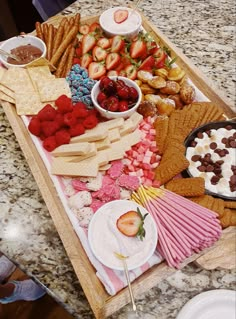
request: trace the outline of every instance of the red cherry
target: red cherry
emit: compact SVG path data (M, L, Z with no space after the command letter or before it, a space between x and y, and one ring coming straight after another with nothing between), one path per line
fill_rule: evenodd
M125 100L129 98L129 88L128 86L124 86L120 88L119 88L117 92L118 96L122 99L126 99Z
M119 101L117 97L113 96L109 97L107 100L108 106L108 110L112 112L116 112L119 108Z
M100 105L102 102L103 101L107 98L107 97L105 93L101 91L100 91L97 97L97 101Z
M136 101L138 98L138 91L133 87L129 87L129 95L132 100L132 101Z
M104 90L107 85L112 81L108 76L104 76L100 79L99 88L102 90Z
M129 109L128 104L129 103L125 100L121 100L119 103L119 111L122 112L127 111Z

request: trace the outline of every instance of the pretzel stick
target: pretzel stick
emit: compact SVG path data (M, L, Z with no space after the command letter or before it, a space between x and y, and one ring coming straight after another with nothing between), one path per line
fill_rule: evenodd
M64 27L66 23L67 21L68 23L68 20L65 16L61 21L59 25L59 27L62 26Z
M68 46L74 39L76 36L78 32L78 26L73 26L70 31L66 36L58 48L55 53L50 60L51 64L56 65L63 53Z
M50 60L52 55L52 51L53 39L53 30L54 28L52 24L50 24L48 30L48 34L47 49L47 59Z
M69 20L69 27L71 28L75 23L75 18L73 17L72 16Z
M35 24L36 32L37 37L44 41L44 38L42 30L41 23L40 22L36 22Z
M42 26L43 35L44 39L44 41L47 47L48 39L48 24L46 23L45 22Z
M72 68L74 55L75 55L75 49L74 45L72 45L69 51L67 62L65 68L63 75L65 77L66 77L68 73L69 73L71 68Z
M69 25L69 21L67 20L64 25L64 34L66 35L68 32L70 28Z
M63 54L61 58L56 71L55 74L56 77L62 77L63 75L64 67L66 63L70 50L72 46L72 44L70 44L66 49Z
M62 41L62 40L64 33L64 26L62 25L60 25L58 29L55 37L53 43L54 41L53 46L52 54L51 58L52 57L58 48L60 44Z
M75 16L75 25L79 25L80 23L80 16L81 18L80 13L77 13Z

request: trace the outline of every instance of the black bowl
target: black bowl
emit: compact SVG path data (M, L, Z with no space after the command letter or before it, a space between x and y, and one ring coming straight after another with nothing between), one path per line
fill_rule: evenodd
M233 129L236 129L236 120L232 121L226 120L228 121L210 122L208 123L200 126L192 131L185 140L184 143L187 151L187 147L191 146L192 141L196 138L198 133L201 132L205 132L209 130L214 129L224 128L229 125L231 125ZM221 198L225 200L229 200L236 201L236 197L232 197L212 192L211 191L206 189L205 192L207 194L212 196ZM187 168L183 173L183 177L193 177L189 170Z

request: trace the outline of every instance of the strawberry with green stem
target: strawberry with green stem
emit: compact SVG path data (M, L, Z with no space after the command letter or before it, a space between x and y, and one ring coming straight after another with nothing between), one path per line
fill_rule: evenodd
M144 221L148 213L144 215L143 216L139 208L137 206L137 211L132 210L127 212L119 217L117 220L116 225L119 231L126 236L131 237L138 237L142 241L145 236L146 232L144 228Z

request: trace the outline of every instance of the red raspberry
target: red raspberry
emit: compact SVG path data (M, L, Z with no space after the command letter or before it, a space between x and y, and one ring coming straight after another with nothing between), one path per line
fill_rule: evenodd
M65 95L61 95L55 102L55 104L57 107L58 112L63 113L71 112L73 110L73 106L70 98L69 98Z
M55 119L57 112L50 104L48 104L44 106L43 109L42 109L38 112L37 116L40 120L41 121L51 121Z
M53 151L57 146L57 142L56 141L55 136L49 136L51 137L46 137L48 138L44 139L43 143L43 147L49 152Z
M63 114L59 113L58 112L55 118L55 121L58 125L59 128L62 128L64 125L64 119Z
M85 103L81 102L76 102L78 103L74 104L74 107L79 107L81 109L82 108L83 109L87 109L87 105Z
M64 124L70 127L74 126L75 124L76 126L77 121L75 116L73 112L68 112L70 113L65 113L63 117Z
M82 135L85 131L85 129L83 125L84 124L79 123L77 124L73 127L70 128L69 131L71 137Z
M41 122L41 126L42 132L45 137L47 137L51 136L55 134L59 127L57 123L54 121L43 121L45 122Z
M85 104L81 102L79 102L75 104L74 107L73 111L74 115L78 118L84 118L88 116L88 112L87 108Z
M57 131L55 135L55 139L56 139L57 146L59 146L63 144L69 144L70 140L70 135L68 131L64 129Z
M41 125L40 120L36 117L32 117L28 126L28 128L30 132L31 133L36 136L39 136L41 133Z
M95 127L98 123L98 120L96 116L94 115L90 115L84 119L83 124L86 129L91 129Z

